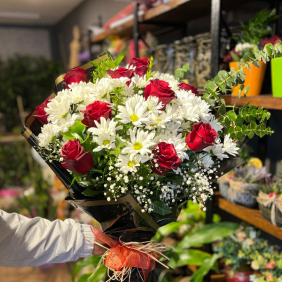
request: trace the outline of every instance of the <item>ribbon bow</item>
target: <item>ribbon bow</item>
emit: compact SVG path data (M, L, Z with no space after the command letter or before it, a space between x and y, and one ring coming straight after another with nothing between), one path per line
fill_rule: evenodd
M127 243L118 241L113 239L96 228L91 227L91 230L96 238L103 242L111 248L106 251L97 267L97 268L105 258L104 264L107 268L113 271L113 276L108 281L115 279L123 281L128 277L130 277L132 267L133 268L140 268L142 271L145 282L148 275L155 267L156 261L168 268L167 266L160 262L157 258L161 256L165 256L160 252L166 249L165 248L164 244L147 242L143 243L135 242L129 242Z

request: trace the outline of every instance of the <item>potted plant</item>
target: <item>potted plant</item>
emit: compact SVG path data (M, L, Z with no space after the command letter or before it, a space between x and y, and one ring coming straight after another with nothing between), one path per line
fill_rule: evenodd
M241 22L241 29L240 36L236 39L238 43L237 44L234 49L229 52L225 57L223 61L229 63L230 69L238 70L238 65L236 64L242 60L249 61L254 57L253 53L255 49L259 46L261 41L266 35L271 34L271 29L268 28L270 23L274 21L277 17L275 10L262 10L255 15L246 25ZM244 69L245 77L245 92L247 96L256 96L260 94L262 85L264 78L266 68L266 64L263 62L259 62L260 69L251 64L249 69ZM240 86L236 86L233 91L233 96L238 96L240 90Z
M268 178L263 181L259 186L259 193L257 199L259 206L260 211L264 217L270 221L275 225L282 227L282 178L276 177L272 177L274 178Z
M253 255L255 251L261 252L268 247L268 243L264 240L259 237L259 232L255 230L252 226L245 226L241 225L239 229L229 236L222 239L213 247L214 251L222 255L225 266L224 270L226 277L227 282L251 282L250 277L254 272L251 267L252 259Z
M275 53L273 59L271 59L271 72L272 84L272 88L273 96L276 97L282 97L282 79L281 81L282 73L282 58L279 54ZM272 35L268 38L264 38L261 42L261 46L263 47L267 44L269 43L273 45L274 46L279 42L282 40L281 38L276 35Z
M282 253L278 251L276 247L270 247L269 249L265 250L262 254L258 252L257 252L252 256L253 258L251 265L252 269L257 272L249 277L252 282L265 282L269 281L276 282L282 282Z
M257 197L259 190L258 186L258 182L270 175L267 172L265 167L262 167L262 162L257 158L251 158L247 165L247 166L240 168L236 168L228 177L229 182L229 186L220 185L220 189L221 195L229 201L233 203L241 205L252 208L257 206L256 196Z

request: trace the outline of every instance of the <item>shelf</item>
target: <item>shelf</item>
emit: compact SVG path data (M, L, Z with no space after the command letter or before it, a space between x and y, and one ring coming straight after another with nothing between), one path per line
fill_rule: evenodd
M282 110L282 98L278 98L274 97L271 95L263 95L246 97L238 98L235 96L228 95L224 95L223 97L226 103L226 104L231 105L242 106L249 102L249 106L254 105L257 107L262 107L266 109L281 110Z
M0 143L7 143L19 141L23 141L25 140L23 136L21 135L9 135L5 136L1 136L0 139Z
M242 206L230 203L219 195L218 195L217 199L219 208L233 215L242 220L247 222L256 227L272 235L281 240L282 240L282 229L274 225L263 217L263 216L258 209L252 209Z

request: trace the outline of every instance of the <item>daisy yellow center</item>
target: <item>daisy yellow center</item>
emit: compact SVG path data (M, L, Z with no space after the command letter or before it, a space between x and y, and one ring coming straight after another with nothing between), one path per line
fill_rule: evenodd
M135 142L133 146L134 150L139 150L143 148L143 146L140 142L136 142L136 144Z
M136 162L134 161L129 161L128 164L128 166L132 168L132 167L136 165Z
M67 116L68 112L64 114L63 113L62 118L65 118Z
M162 119L159 119L155 120L159 123L161 120Z
M130 114L130 119L134 122L138 121L139 119L137 115L133 114L131 116Z
M110 145L110 140L104 140L103 143L104 146L108 145L109 143Z

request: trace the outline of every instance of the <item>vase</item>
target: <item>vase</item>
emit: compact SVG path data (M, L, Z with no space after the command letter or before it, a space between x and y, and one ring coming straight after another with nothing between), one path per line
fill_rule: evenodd
M272 222L271 219L271 211L273 203L271 206L267 207L262 204L259 203L259 209L261 213L268 221ZM282 214L276 207L275 209L275 222L278 227L282 227Z
M251 270L243 270L243 268L240 272L240 269L239 269L233 273L232 274L230 268L226 267L225 266L225 271L226 281L229 282L251 282L250 277L253 273L253 271Z
M282 98L282 57L278 58L275 58L271 60L271 70L272 88L273 96Z
M252 64L249 65L250 69L249 70L245 68L244 69L245 77L245 81L244 85L250 87L247 96L258 96L261 92L261 90L264 78L266 68L266 64L260 61L259 62L260 68L257 67ZM237 67L238 62L230 62L229 65L230 69L233 68L237 71L238 69L238 65ZM240 87L240 85L237 86L233 88L233 96L238 96ZM243 94L245 89L245 88L244 88L242 92ZM238 63L241 64L243 67L242 63Z

